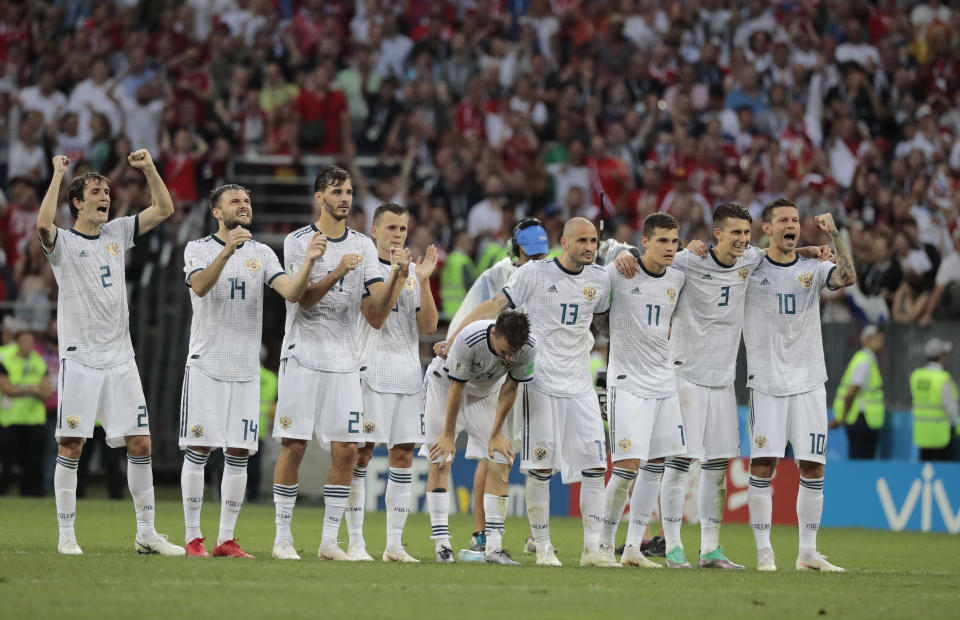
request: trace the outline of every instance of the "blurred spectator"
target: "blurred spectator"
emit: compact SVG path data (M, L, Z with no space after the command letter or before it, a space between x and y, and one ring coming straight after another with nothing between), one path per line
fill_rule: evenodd
M25 116L16 132L16 136L10 146L7 174L10 179L18 177L28 179L31 183L38 184L42 183L49 171L49 163L43 145L43 127L41 123L42 119L38 113L30 113Z
M199 199L198 182L201 162L208 150L208 145L200 136L192 134L189 130L181 128L174 131L172 143L168 132L164 133L161 143L161 159L164 170L166 185L170 194L178 208L189 208Z

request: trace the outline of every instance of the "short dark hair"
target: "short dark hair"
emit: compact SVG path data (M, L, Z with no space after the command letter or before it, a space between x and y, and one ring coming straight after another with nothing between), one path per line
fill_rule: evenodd
M797 208L796 205L786 198L778 198L765 205L761 215L761 221L764 223L771 223L773 218L773 213L776 208L781 207L786 207Z
M314 192L323 192L327 187L332 186L338 187L351 178L349 171L334 165L329 165L321 169L315 179L314 188Z
M720 205L713 214L713 223L715 228L722 228L727 219L742 219L752 224L752 217L748 209L735 202L730 202Z
M75 219L78 215L78 210L74 205L74 199L83 202L85 190L88 182L92 180L97 181L102 184L106 184L109 189L109 180L103 175L96 172L88 172L77 177L72 181L68 191L68 199L70 212Z
M679 229L678 223L672 215L658 212L650 215L646 217L643 223L642 232L643 236L648 237L652 235L657 228L672 229Z
M529 341L530 333L530 322L528 316L524 313L518 311L504 309L498 315L494 327L496 334L506 340L511 349L518 350Z
M384 203L377 207L374 214L373 223L376 223L384 213L389 212L400 216L408 214L408 209L401 205L394 203Z
M242 185L234 183L227 183L219 186L212 190L209 195L208 204L211 211L218 206L218 202L221 196L228 191L235 190L245 192L249 198L250 194L250 191Z

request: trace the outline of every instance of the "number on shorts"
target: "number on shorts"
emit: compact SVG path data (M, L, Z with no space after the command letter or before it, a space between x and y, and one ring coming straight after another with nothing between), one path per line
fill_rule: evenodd
M138 406L137 424L138 428L143 428L148 426L147 415L148 417L147 409L145 405Z
M101 281L104 288L111 287L112 283L108 282L108 280L111 276L111 271L109 265L104 265L100 267L101 275Z
M352 411L349 412L348 429L348 433L354 434L358 434L360 431L360 420L361 412Z
M244 430L244 441L247 441L249 433L255 438L257 437L258 429L258 424L253 421L255 420L242 419Z
M599 440L597 440L594 442L597 448L599 458L605 460L604 448L603 447L603 442Z
M682 446L685 446L685 439L684 428L682 424L677 426L680 432L681 442Z
M425 435L425 420L424 413L420 413L420 417L421 435Z
M825 443L826 438L825 434L820 434L810 433L811 443L811 453L817 455L823 455L825 450Z

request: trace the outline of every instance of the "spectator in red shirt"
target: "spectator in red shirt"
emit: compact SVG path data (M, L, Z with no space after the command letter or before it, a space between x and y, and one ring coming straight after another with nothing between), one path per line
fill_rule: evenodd
M167 187L178 208L189 207L198 200L199 194L197 185L198 177L198 167L208 149L207 143L199 136L183 128L174 131L173 141L171 145L169 132L164 132L161 144L161 151Z
M298 131L298 144L302 153L312 153L329 155L340 153L352 148L351 129L347 100L343 92L333 89L331 85L333 73L330 63L321 63L312 72L301 74L300 91L295 103L295 110L299 124Z

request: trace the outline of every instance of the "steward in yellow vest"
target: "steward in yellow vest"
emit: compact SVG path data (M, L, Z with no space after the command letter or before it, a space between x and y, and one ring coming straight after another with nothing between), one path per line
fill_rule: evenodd
M934 337L925 344L924 351L929 361L927 365L912 372L910 379L910 386L912 397L913 433L914 443L920 450L920 459L926 461L952 460L954 442L960 416L957 386L943 366L952 348L951 343Z
M849 443L849 458L854 459L875 459L880 431L884 425L885 414L883 390L883 383L876 355L882 350L885 340L884 332L874 325L867 325L861 334L862 348L854 354L841 380L833 406L835 419L831 424L831 429L845 425Z

